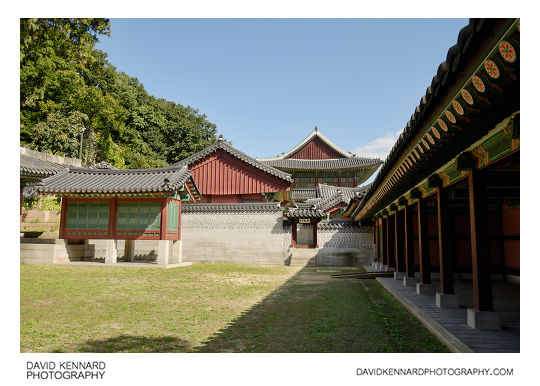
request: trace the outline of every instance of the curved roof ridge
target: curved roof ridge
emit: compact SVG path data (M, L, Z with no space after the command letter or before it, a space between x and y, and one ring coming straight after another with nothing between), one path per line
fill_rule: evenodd
M293 182L292 176L288 173L284 172L262 162L238 150L224 140L220 138L220 140L200 151L172 165L173 166L178 166L183 165L188 166L204 158L218 149L221 149L235 157L262 171L291 183Z
M259 159L260 161L265 160L265 161L278 160L286 159L300 150L310 141L315 137L319 138L325 143L338 153L342 154L345 158L349 158L354 157L354 155L342 149L334 143L323 134L315 127L314 129L308 136L292 149L284 153L280 156L272 158L263 158Z

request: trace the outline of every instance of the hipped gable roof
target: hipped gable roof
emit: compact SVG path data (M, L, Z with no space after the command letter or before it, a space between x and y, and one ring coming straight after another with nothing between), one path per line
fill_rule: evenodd
M222 150L228 153L234 157L268 174L291 183L293 182L291 175L259 161L236 149L221 138L215 143L173 165L174 166L189 166L205 158L218 150Z
M193 194L199 194L192 180L190 170L185 166L172 166L165 168L143 169L97 169L70 167L55 175L44 179L38 189L42 193L75 193L79 194L92 193L138 193L171 192L178 190L190 179L190 185L195 188Z
M299 151L316 138L318 138L335 151L340 154L345 158L349 158L354 157L354 155L342 149L325 136L316 128L302 141L296 146L292 149L285 153L277 157L271 158L261 158L257 160L262 161L283 160L289 158Z

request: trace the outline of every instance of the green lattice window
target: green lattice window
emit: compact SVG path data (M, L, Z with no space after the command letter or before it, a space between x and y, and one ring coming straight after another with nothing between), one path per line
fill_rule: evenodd
M71 229L108 229L109 217L109 202L68 202L66 225L66 228Z
M116 229L120 230L159 230L161 221L161 202L147 201L149 202L118 202Z
M168 224L167 229L170 231L177 231L179 225L178 221L179 217L179 206L178 204L173 202L169 202L168 206L167 221Z
M321 183L333 185L337 185L339 181L339 176L338 172L319 172L318 175L318 182Z

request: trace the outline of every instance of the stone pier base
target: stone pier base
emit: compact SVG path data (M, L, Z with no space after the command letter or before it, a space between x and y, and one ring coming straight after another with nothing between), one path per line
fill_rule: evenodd
M443 294L437 291L436 296L436 306L440 308L446 308L444 309L455 308L459 308L460 306L460 302L459 295L455 294Z
M432 284L417 283L416 286L416 291L418 295L434 295L435 293L435 291L432 285Z
M501 331L501 322L500 315L492 311L479 311L470 307L467 311L467 323L471 328L479 330L494 331Z
M406 286L411 286L415 287L419 281L420 280L416 277L410 277L407 276L403 277L403 285Z
M404 272L394 272L394 279L397 280L403 280L403 277L404 279L406 273Z
M116 264L118 255L117 250L117 240L111 239L107 240L106 239L105 254L105 264Z

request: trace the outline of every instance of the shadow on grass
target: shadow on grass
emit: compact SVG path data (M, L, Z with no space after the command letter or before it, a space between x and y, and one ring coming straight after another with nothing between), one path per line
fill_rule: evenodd
M335 273L352 271L334 267L308 267L301 270L274 292L244 312L227 326L212 336L193 351L202 352L319 352L447 352L446 348L400 305L374 280L353 280L333 279L329 276Z
M74 351L79 352L109 353L122 352L154 353L163 352L185 352L191 350L191 344L187 341L170 336L156 337L135 336L127 335L121 335L101 340L91 340L79 345Z

